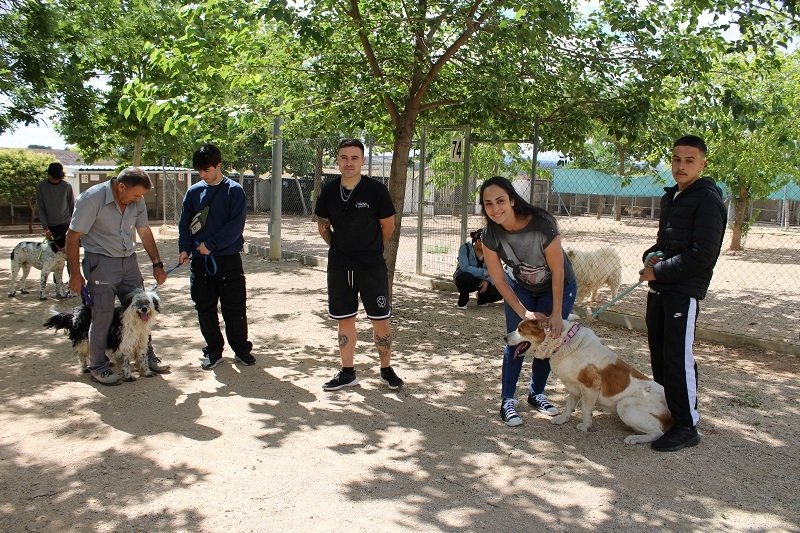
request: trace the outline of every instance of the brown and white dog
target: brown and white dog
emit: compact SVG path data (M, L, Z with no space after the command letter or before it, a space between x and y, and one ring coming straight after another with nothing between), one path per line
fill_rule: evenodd
M530 347L534 358L550 359L552 372L558 377L568 391L567 403L561 414L553 418L551 422L558 425L566 423L580 400L583 420L576 427L585 433L592 426L592 411L596 405L615 410L622 421L639 433L629 435L623 440L627 444L647 443L656 440L672 425L672 418L667 406L663 387L619 358L613 351L604 346L592 330L576 322L564 321L564 331L560 337L552 338L547 334L545 321L537 319L524 319L517 329L506 336L507 343L512 346L517 345L517 355Z

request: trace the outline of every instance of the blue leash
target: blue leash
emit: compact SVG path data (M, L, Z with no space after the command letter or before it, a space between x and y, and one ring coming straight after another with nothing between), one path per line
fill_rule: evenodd
M597 318L602 313L608 309L609 307L625 297L642 284L645 280L640 280L640 281L618 294L617 296L592 313L592 318ZM648 253L645 258L644 265L647 265L652 257L663 257L663 252L659 251Z
M172 267L165 271L166 275L168 275L182 265L179 261L175 266ZM157 283L152 286L151 291L156 291L158 286L158 284Z

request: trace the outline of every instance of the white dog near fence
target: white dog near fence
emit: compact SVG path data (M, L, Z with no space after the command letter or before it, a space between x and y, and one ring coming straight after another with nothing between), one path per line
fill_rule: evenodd
M57 298L69 297L69 293L63 279L63 272L66 259L64 251L56 246L54 242L50 241L44 243L27 241L16 245L11 254L11 278L8 296L13 298L16 294L16 282L18 273L22 268L22 276L20 280L20 290L21 294L27 294L26 281L32 267L41 270L39 285L39 300L46 300L45 290L48 275L52 272Z
M612 298L617 296L621 283L622 265L620 256L616 249L609 246L590 251L568 249L567 253L574 270L578 285L576 303L582 303L588 298L589 302L597 301L599 291L605 284L610 288Z

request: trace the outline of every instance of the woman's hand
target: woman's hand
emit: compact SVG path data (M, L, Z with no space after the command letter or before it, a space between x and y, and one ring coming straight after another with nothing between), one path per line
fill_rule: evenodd
M488 288L489 285L488 281L484 280L482 280L479 287L479 291L480 293L484 293Z
M528 319L537 320L545 320L548 318L545 314L533 311L526 311L525 316L524 318Z
M552 314L548 319L548 323L550 330L550 337L557 338L561 336L563 329L563 321L560 315Z

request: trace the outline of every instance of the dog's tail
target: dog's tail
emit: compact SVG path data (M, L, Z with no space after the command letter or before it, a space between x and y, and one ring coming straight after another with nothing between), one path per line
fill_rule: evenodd
M74 326L74 314L70 313L58 312L52 309L51 310L51 317L44 322L43 326L46 328L51 328L57 330L57 331L63 329L70 332Z

